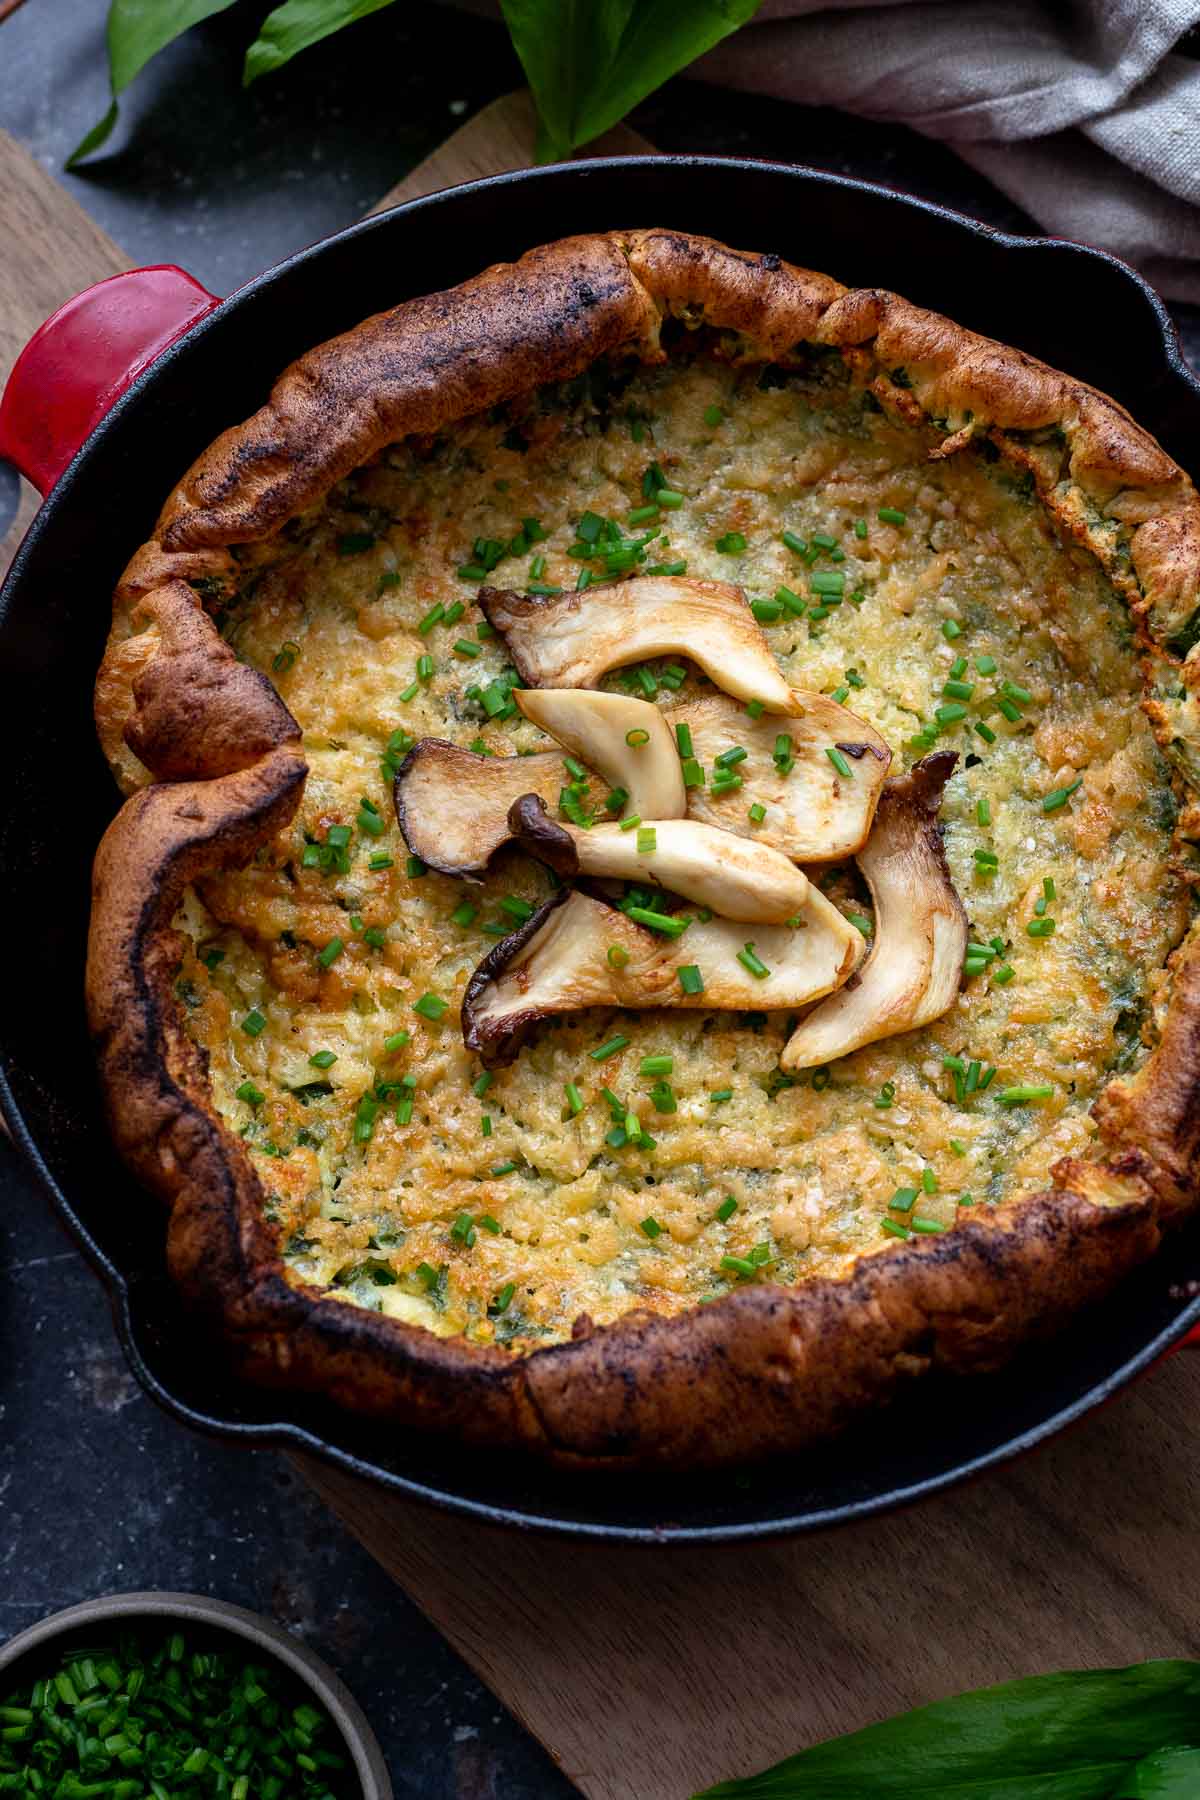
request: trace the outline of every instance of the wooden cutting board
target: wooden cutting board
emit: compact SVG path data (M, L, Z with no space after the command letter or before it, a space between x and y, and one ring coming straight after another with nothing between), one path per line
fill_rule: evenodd
M785 1544L718 1550L619 1550L502 1533L408 1505L310 1459L297 1459L310 1483L555 1758L589 1800L682 1800L713 1780L755 1770L802 1746L970 1686L1051 1669L1200 1653L1200 1545L1194 1523L1200 1491L1200 1361L1183 1355L1167 1361L1106 1409L1038 1453L926 1505L870 1523ZM44 171L0 132L0 315L0 382L15 352L48 311L81 287L128 262ZM484 110L385 199L381 206L482 174L524 165L532 154L532 115L527 96L513 95ZM633 132L621 131L604 148L646 149ZM16 543L12 533L0 549L1 571Z

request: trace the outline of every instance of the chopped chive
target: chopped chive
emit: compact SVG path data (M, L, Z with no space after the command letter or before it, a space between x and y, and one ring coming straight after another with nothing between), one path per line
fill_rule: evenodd
M956 679L949 679L943 684L942 693L946 698L959 701L968 701L972 698L974 691L974 684Z
M878 518L881 522L893 525L898 527L906 524L907 516L905 512L895 508L881 506L878 510Z
M344 949L344 942L340 937L336 936L318 953L317 960L320 966L327 969L340 957Z
M640 827L641 823L641 817L635 814L619 822L621 831L628 831Z
M1054 1089L1051 1084L1026 1084L1013 1086L1002 1090L996 1097L999 1103L1006 1106L1022 1105L1053 1097Z
M807 609L807 603L789 587L782 585L775 590L774 598L788 612L797 617L803 617Z
M1053 936L1057 924L1052 917L1030 919L1026 926L1026 931L1029 936L1037 938Z
M518 1164L514 1160L509 1160L493 1167L491 1171L492 1177L497 1178L505 1176L516 1171Z
M941 626L942 633L946 640L952 642L962 635L962 626L952 619L946 619Z
M618 1034L600 1046L588 1053L591 1060L599 1062L607 1060L621 1051L630 1043L629 1037Z
M636 847L638 854L647 855L655 853L657 846L656 831L654 827L643 827L638 829Z
M715 759L715 767L724 770L732 769L734 765L747 758L748 752L744 746L734 745L718 755Z
M946 1229L945 1225L937 1221L914 1215L910 1221L910 1229L916 1234L934 1234L943 1233Z
M908 1239L910 1235L908 1228L896 1221L886 1216L881 1219L881 1228L886 1234L902 1239Z
M781 603L773 599L755 599L751 604L751 610L753 615L758 622L765 624L778 622L784 610Z
M564 1085L564 1091L569 1112L573 1116L580 1114L584 1109L584 1103L577 1084L573 1082L569 1082Z
M626 733L625 742L629 747L640 748L649 742L650 734L645 729L637 728Z
M710 428L714 428L722 423L725 415L721 407L715 404L711 404L706 407L703 415L705 422Z
M748 816L751 822L757 825L764 822L766 815L766 809L761 803L754 803L748 810Z
M477 918L479 909L470 901L464 900L454 909L450 916L452 922L463 929L469 927Z
M710 1103L722 1103L731 1099L733 1095L733 1088L724 1088L710 1093L709 1097Z
M1011 723L1021 722L1022 716L1020 709L1014 702L1004 696L996 696L995 703L1002 714Z
M465 639L455 640L452 648L455 654L471 659L479 657L482 653L480 644Z
M844 684L834 690L831 697L835 704L843 704L848 697L850 691L849 686Z
M803 556L807 553L808 547L807 542L790 531L783 531L782 536L782 543L797 556Z
M265 1028L267 1022L263 1014L256 1009L252 1009L241 1021L241 1029L248 1037L257 1038Z
M967 1154L966 1146L960 1140L952 1138L949 1141L949 1146L954 1153L961 1157Z
M621 785L609 791L604 803L606 810L615 815L619 813L629 799L628 790Z
M651 1215L640 1222L640 1229L646 1237L652 1240L656 1239L662 1234L663 1228Z
M917 1189L908 1187L901 1187L895 1191L888 1205L893 1209L904 1212L911 1211L917 1196Z
M987 826L991 824L991 815L990 802L987 797L982 797L978 800L976 809L977 821L980 826Z
M873 1104L877 1109L884 1110L888 1109L893 1105L895 1098L895 1084L889 1081L883 1083L879 1093L874 1099Z
M952 702L935 709L934 717L940 727L959 722L967 716L967 707L960 702Z
M664 1080L656 1083L650 1092L651 1103L658 1112L666 1114L676 1113L677 1109L677 1101L673 1090L668 1082Z
M673 1056L664 1054L649 1055L643 1058L639 1067L639 1074L643 1076L668 1075L673 1072Z
M406 860L406 875L411 879L418 879L424 877L428 872L427 867L420 857L410 854Z
M704 983L699 967L695 964L679 966L675 971L683 993L690 995L695 995L704 991Z
M432 993L425 993L414 1005L413 1010L421 1016L432 1022L436 1022L440 1020L448 1009L448 1001Z
M618 944L608 946L607 955L607 961L612 968L619 969L627 965L630 959L628 950L622 945Z
M235 1091L235 1097L254 1108L259 1106L265 1101L265 1095L252 1081L246 1080Z
M996 732L983 721L977 721L974 725L975 732L986 742L990 744L996 742Z
M691 730L687 723L682 722L676 726L676 739L678 751L681 758L687 758L693 756L694 748Z
M497 1293L494 1298L489 1304L487 1310L490 1317L500 1317L508 1310L516 1291L514 1283L508 1281Z
M865 518L859 518L855 520L853 529L856 537L860 540L865 540L868 535L868 526Z
M1044 896L1039 896L1034 905L1034 912L1036 916L1041 917L1046 913L1048 902Z
M686 915L678 916L668 915L647 907L632 905L624 908L627 916L636 922L670 937L677 938L682 936L690 921Z
M731 531L724 534L716 540L715 545L716 551L726 554L741 554L747 549L747 540L741 532Z
M756 721L762 716L766 709L763 703L760 700L754 699L747 703L745 710L750 718Z
M757 955L752 944L748 942L737 954L737 959L742 966L757 979L765 979L769 976L770 971Z
M656 495L657 504L661 507L671 510L675 510L685 505L686 495L665 486L659 488Z
M1081 776L1068 786L1054 790L1042 799L1042 809L1044 813L1049 814L1065 806L1070 797L1082 784Z
M810 578L810 591L821 596L828 605L830 596L842 596L845 588L845 575L839 571L815 571Z
M331 1067L338 1059L337 1054L327 1049L323 1049L312 1054L308 1060L311 1066L323 1071Z
M418 624L418 632L424 636L445 616L445 606L439 603L430 609Z
M681 765L685 788L701 787L705 785L704 773L701 765L695 757L690 756L685 758Z
M1027 705L1033 703L1033 696L1030 691L1010 681L1005 680L1001 685L1000 692L1011 701Z
M995 673L998 666L996 659L987 654L976 659L976 670L982 676L988 676Z
M525 923L533 916L535 909L529 903L519 896L505 896L499 902L499 908L520 923Z
M949 674L951 679L959 679L965 674L967 667L967 659L963 656L959 654L955 659L950 669Z
M722 1223L727 1222L737 1210L737 1199L732 1195L727 1195L716 1210L715 1218Z
M727 1270L745 1278L752 1277L756 1271L756 1264L749 1259L725 1254L720 1260L719 1268Z
M990 972L993 983L1000 985L1005 985L1013 979L1015 972L1010 964L1004 963Z
M874 929L874 922L869 916L856 912L846 913L847 921L856 927L862 935L867 936L872 934Z
M825 754L839 774L844 777L851 777L853 773L849 763L839 747L834 746L826 747Z
M391 1054L396 1052L410 1041L410 1033L406 1030L402 1030L391 1035L384 1040L384 1049L386 1053Z
M923 1191L927 1194L935 1194L939 1188L936 1174L931 1168L927 1167L922 1171L921 1182Z
M1052 901L1056 899L1056 887L1053 877L1048 876L1043 879L1043 895L1047 901Z

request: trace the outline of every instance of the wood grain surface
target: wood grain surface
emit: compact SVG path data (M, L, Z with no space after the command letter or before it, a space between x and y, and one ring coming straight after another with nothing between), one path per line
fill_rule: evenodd
M41 166L8 135L0 130L0 392L18 353L44 319L68 298L94 282L132 266L130 260ZM0 542L0 579L4 573L38 505L38 495L24 482L18 515Z
M714 1550L613 1549L502 1533L397 1501L311 1459L296 1459L315 1489L558 1761L588 1800L681 1800L718 1778L749 1772L805 1745L969 1686L1044 1670L1200 1652L1200 1560L1194 1516L1200 1493L1200 1360L1179 1355L1042 1452L940 1499L872 1523L782 1544ZM69 294L128 262L47 174L0 132L0 382L27 335ZM386 206L465 179L524 165L533 153L529 98L516 94L487 107L379 203ZM625 129L604 140L608 151L649 148Z
M1200 1654L1200 1561L1195 1518L1200 1489L1200 1358L1180 1353L1081 1425L1035 1454L936 1500L872 1522L773 1545L699 1549L615 1548L504 1533L402 1503L336 1470L301 1459L310 1483L556 1759L589 1800L681 1800L718 1779L752 1772L802 1747L965 1688L1053 1669L1120 1664L1154 1656Z

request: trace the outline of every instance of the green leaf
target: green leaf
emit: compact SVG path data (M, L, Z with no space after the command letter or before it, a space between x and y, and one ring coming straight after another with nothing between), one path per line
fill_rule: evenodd
M803 1752L752 1778L718 1784L696 1800L1182 1800L1190 1777L1195 1787L1196 1752L1200 1747L1200 1662L1163 1660L1121 1669L1054 1674L1003 1684L939 1702Z
M752 18L761 0L502 0L502 12L539 107L539 161L561 160L617 123L639 102L706 51Z
M88 132L66 161L68 169L97 148L109 137L118 117L117 99L152 57L198 22L228 9L235 0L111 0L107 29L107 42L113 102L105 116Z
M1113 1800L1193 1800L1200 1791L1200 1749L1169 1749L1154 1753L1140 1761L1114 1794Z
M247 86L260 77L282 67L300 52L339 30L392 4L394 0L286 0L264 20L258 36L247 52L242 83Z

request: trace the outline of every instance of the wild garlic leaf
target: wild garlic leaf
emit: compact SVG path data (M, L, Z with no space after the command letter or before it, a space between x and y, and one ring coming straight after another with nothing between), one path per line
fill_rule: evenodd
M717 1784L695 1800L1177 1800L1197 1792L1195 1759L1200 1747L1200 1662L1162 1660L1119 1669L1054 1674L1002 1684L929 1705L842 1738L815 1746L754 1777Z
M66 166L71 167L105 143L118 118L118 98L152 57L198 22L228 9L235 0L111 0L107 28L107 44L113 102L104 117L88 132L68 158Z
M503 14L537 103L539 118L538 161L560 160L606 131L659 86L754 16L761 0L501 0Z
M247 86L260 77L282 67L300 52L343 28L392 4L394 0L287 0L268 14L246 56L242 83Z

